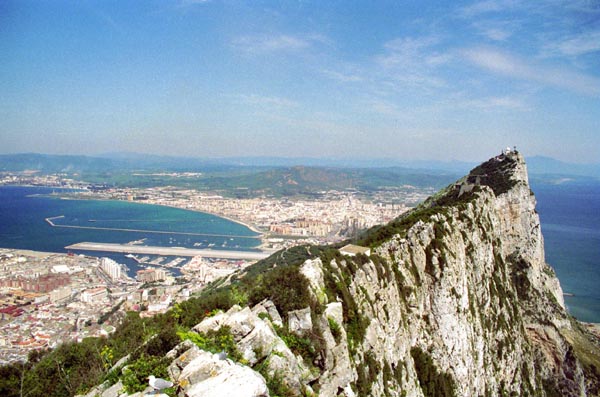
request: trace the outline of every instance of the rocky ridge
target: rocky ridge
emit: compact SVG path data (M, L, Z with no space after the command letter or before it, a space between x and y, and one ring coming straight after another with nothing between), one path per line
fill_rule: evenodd
M388 224L370 230L355 243L371 247L371 255L344 256L336 248L306 249L306 259L296 266L304 282L296 286L309 294L311 304L284 312L278 296L263 293L265 299L250 306L233 306L203 320L192 330L200 335L223 329L229 331L239 355L236 359L206 352L188 340L181 343L166 356L170 359L169 376L177 385L177 396L369 396L590 396L599 395L600 341L566 313L560 285L551 267L545 263L542 233L523 158L517 151L495 157L473 170L470 174L426 201L418 209ZM88 396L119 396L118 387L94 389ZM275 262L275 269L285 266Z

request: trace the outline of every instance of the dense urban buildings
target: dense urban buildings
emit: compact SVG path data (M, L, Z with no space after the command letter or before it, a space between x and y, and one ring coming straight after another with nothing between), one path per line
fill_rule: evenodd
M249 260L220 259L207 257L175 258L148 255L132 256L141 267L131 275L119 262L109 258L69 254L43 253L6 249L0 249L0 363L25 359L30 351L92 336L106 335L112 332L122 313L127 310L139 311L142 316L150 316L166 311L177 301L185 300L205 285L253 263ZM286 197L229 198L216 194L187 189L169 188L122 189L110 188L94 189L59 174L46 176L33 173L2 173L0 177L0 184L23 184L37 186L69 187L75 190L52 193L84 199L106 199L135 201L215 214L242 223L261 234L261 249L271 251L300 244L324 244L340 241L367 227L389 221L407 210L409 205L421 200L430 192L426 189L407 188L377 192L366 196L354 191L329 191L312 198ZM364 248L349 246L349 251L365 253ZM182 274L176 279L171 272L175 267Z

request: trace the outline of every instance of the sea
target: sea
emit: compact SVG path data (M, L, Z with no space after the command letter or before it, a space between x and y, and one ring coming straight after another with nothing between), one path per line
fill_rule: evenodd
M537 210L540 217L542 232L544 237L546 262L553 267L560 281L562 289L565 294L565 303L570 313L580 321L600 323L600 182L593 181L579 182L572 181L558 184L537 184L531 181L531 187L537 199Z
M80 200L59 198L65 190L41 187L3 186L0 190L0 248L9 248L49 252L68 253L65 247L79 242L128 243L156 246L207 249L255 251L260 244L258 234L241 224L210 214L164 206L113 200ZM127 267L129 275L133 277L137 271L145 266L121 253L90 251L72 251L77 254L112 258ZM148 256L149 261L160 261L161 266L177 258L166 256L159 260L157 256ZM168 269L176 276L180 274L179 267ZM50 219L54 227L45 219Z
M244 225L210 214L162 206L120 201L65 200L53 195L57 190L51 188L5 186L0 188L0 247L66 253L65 247L82 241L120 243L138 242L145 245L244 250L254 250L261 243L256 234ZM565 294L565 302L570 313L581 321L600 323L600 182L548 184L531 182L531 186L537 198L537 209L540 216L545 243L546 260L555 270ZM141 267L137 262L119 253L78 251L75 253L109 257L127 266L131 276ZM52 218L54 225L80 226L85 228L52 227L45 218ZM174 275L178 275L177 269L172 269ZM175 258L167 257L165 263ZM103 229L89 229L95 227Z

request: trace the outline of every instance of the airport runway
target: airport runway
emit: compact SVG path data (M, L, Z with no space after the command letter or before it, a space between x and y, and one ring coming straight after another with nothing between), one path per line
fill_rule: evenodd
M263 259L272 254L270 252L217 250L207 249L195 249L179 247L165 247L106 243L86 242L82 242L65 247L68 250L75 250L98 251L127 253L134 254L146 254L168 256L200 256L210 258L236 259L255 260Z

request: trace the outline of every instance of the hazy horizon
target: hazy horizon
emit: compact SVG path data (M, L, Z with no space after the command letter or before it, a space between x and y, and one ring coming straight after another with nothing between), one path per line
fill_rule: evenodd
M499 0L444 2L372 2L361 4L310 2L243 2L214 0L46 2L8 0L0 4L0 152L93 155L120 152L201 158L253 157L423 160L481 162L505 147L516 145L527 157L544 156L572 163L598 163L600 150L600 4L584 0L527 2L520 0Z

